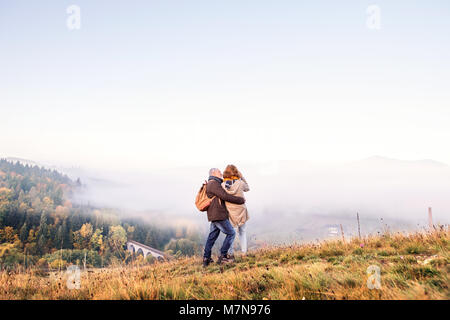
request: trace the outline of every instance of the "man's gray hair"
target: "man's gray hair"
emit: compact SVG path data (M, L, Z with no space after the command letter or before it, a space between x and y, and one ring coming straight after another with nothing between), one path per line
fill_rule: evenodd
M220 170L217 168L211 168L209 171L209 176L215 175L214 174L215 172Z

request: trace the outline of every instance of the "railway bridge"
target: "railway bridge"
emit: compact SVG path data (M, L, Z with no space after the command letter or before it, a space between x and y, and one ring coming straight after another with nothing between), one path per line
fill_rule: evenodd
M141 254L146 258L150 255L159 260L166 260L168 257L165 253L161 251L148 246L140 243L133 240L130 240L126 242L127 250L131 252L131 253L135 253L136 255Z

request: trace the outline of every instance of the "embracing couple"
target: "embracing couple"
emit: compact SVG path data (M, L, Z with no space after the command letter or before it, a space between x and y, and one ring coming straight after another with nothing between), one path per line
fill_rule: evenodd
M206 185L206 195L212 200L207 210L207 215L208 219L211 223L210 230L205 246L203 262L203 266L207 266L213 261L211 258L211 250L220 233L223 232L226 236L222 245L217 263L234 261L233 248L233 244L236 233L234 229L235 227L239 234L239 238L242 252L246 255L247 249L247 241L245 229L249 217L245 203L244 192L249 191L249 187L246 181L238 169L233 165L228 165L222 174L219 169L215 168L210 169L208 181Z

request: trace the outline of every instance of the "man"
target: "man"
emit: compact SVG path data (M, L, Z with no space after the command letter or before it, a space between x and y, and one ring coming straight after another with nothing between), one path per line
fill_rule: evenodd
M228 251L235 237L235 232L231 224L228 219L228 212L225 203L225 201L237 204L245 204L245 199L241 197L237 197L229 194L223 189L221 185L223 181L221 171L215 167L209 170L209 177L206 189L206 193L209 198L215 197L211 203L207 210L207 215L208 219L211 223L210 228L210 232L207 239L204 252L203 266L206 267L213 261L211 258L211 250L220 233L221 232L225 233L226 237L220 251L220 256L217 262L219 263L230 261L230 256L228 255Z

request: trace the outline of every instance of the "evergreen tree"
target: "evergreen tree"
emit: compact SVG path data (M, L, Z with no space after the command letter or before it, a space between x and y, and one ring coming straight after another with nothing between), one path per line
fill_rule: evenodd
M29 233L28 227L26 221L20 229L19 237L22 243L25 243L27 241Z
M37 244L39 252L44 253L47 251L46 249L48 230L47 220L47 216L45 212L42 212L40 222L39 229L37 235L38 242Z

